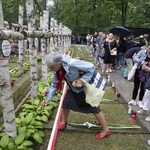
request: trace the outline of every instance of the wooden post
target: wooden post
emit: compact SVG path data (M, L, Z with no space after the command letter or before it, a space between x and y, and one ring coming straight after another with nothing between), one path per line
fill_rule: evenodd
M67 39L66 32L67 34L66 26L64 26L64 34L65 32L64 41L64 49L67 50Z
M13 138L15 138L17 134L16 129L15 118L15 114L13 101L11 88L10 83L10 77L8 65L8 58L10 54L11 49L10 44L7 40L0 40L0 99L2 107L4 122L5 130L8 135ZM2 5L2 1L0 0L0 29L4 29L4 25L3 22L4 22L3 17Z
M24 40L22 39L23 40L19 40L19 61L18 59L19 63L19 73L22 75L24 73L23 66L23 55L24 49L25 43L24 45ZM24 8L20 3L19 8L19 20L18 18L19 21L18 22L21 26L19 31L20 31L23 29L21 28L23 24L23 18Z
M55 45L54 43L55 51L59 52L58 51L58 38L57 34L58 34L57 28L58 24L57 26L57 20L54 20L54 32L55 38L54 36L54 41Z
M57 27L57 32L58 38L57 36L58 41L57 39L58 43L57 41L58 45L58 49L59 53L63 54L62 53L61 44L61 25L60 23Z
M65 34L64 31L64 25L62 25L62 48L63 52L67 52L66 51L64 47L64 39L65 41L64 34Z
M62 23L60 23L59 26L59 48L61 52L62 55L64 53L63 48L63 46L62 37L63 39L62 34Z
M45 63L45 60L46 50L49 50L45 48L47 48L46 44L46 40L49 38L44 38L44 36L41 40L42 48L42 55L41 53L42 57L42 80L45 82L47 82L48 75L47 72L47 67ZM43 31L48 31L48 26L49 12L45 10L43 12L43 20L42 27Z
M31 98L33 99L37 99L38 93L38 80L37 65L37 51L34 45L34 41L33 38L29 38L29 44L30 60L30 69L31 85ZM34 13L33 0L26 0L27 17L28 23L28 30L30 31L34 31L35 29L35 24Z
M50 39L50 51L54 51L55 50L54 43L54 37L53 35ZM50 31L54 36L54 18L51 18L50 27Z

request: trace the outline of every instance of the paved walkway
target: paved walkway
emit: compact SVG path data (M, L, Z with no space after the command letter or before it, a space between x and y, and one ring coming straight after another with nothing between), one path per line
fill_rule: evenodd
M132 98L133 82L130 82L123 78L121 74L121 71L119 70L115 70L117 71L113 71L113 73L109 73L110 77L110 80L115 83L115 85L118 90L121 94L122 98L123 96L124 101L128 103L131 99ZM145 117L149 116L147 115L137 115L137 117L148 130L150 133L150 123L146 121L145 122ZM137 106L132 106L132 109L134 110L138 110L141 109ZM138 99L138 96L137 97Z
M123 96L124 101L128 103L131 99L132 98L133 82L129 82L129 81L123 78L120 70L116 70L115 72L115 69L112 73L108 73L109 76L110 74L110 80L115 83L115 87L116 87L119 93L121 93L122 98ZM150 146L147 145L147 139L150 139L150 122L145 121L145 117L149 116L147 115L137 115L137 119L140 125L146 127L147 131L148 134L142 134L140 135L142 139L146 145L149 150L150 148ZM132 109L134 110L138 110L141 109L137 106L132 106ZM128 105L126 105L125 110L126 108L126 113L128 110ZM138 96L137 97L138 99Z

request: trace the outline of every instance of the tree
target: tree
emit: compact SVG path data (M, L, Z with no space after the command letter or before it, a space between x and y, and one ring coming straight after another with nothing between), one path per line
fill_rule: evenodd
M93 33L95 31L107 31L112 27L118 25L128 26L133 27L149 27L150 25L149 21L150 1L138 0L100 0L102 1L96 0L55 0L54 7L54 13L57 14L57 18L59 18L59 21L68 26L71 30L72 28L73 34L81 33L80 34L89 32Z

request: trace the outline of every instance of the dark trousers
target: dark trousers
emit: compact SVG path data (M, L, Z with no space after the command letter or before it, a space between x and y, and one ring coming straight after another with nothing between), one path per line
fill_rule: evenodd
M144 87L144 83L140 81L139 74L139 69L136 69L135 75L134 78L134 87L132 97L133 100L135 100L138 94L138 91L140 87L139 100L140 101L142 101L144 94L145 90Z

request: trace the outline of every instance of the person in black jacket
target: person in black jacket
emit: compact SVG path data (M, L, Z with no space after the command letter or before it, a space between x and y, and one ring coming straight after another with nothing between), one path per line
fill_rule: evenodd
M117 60L116 64L117 66L118 71L122 65L123 67L125 64L124 55L126 51L127 47L126 42L124 39L124 38L121 37L119 40L117 50L118 52L116 60Z

